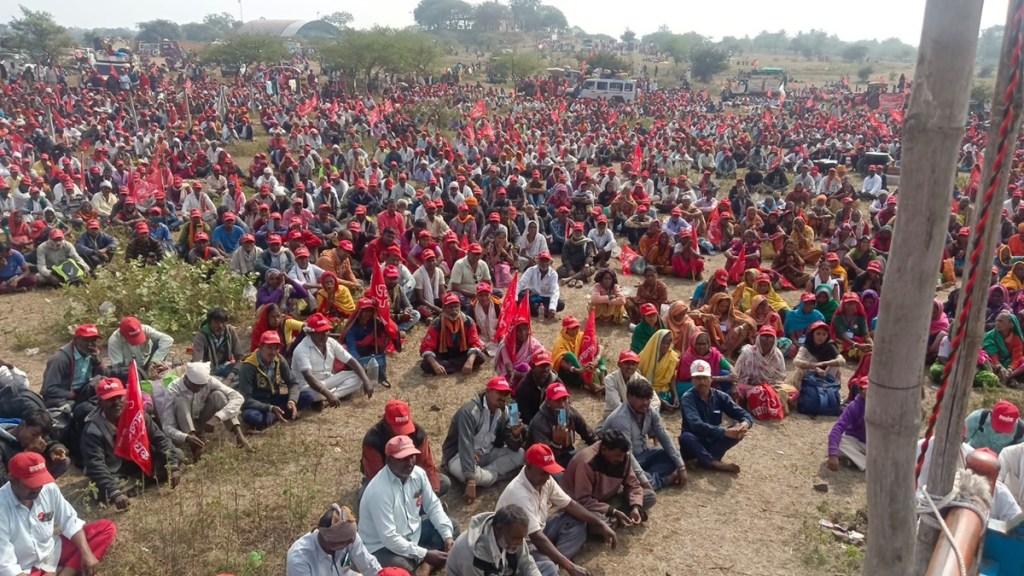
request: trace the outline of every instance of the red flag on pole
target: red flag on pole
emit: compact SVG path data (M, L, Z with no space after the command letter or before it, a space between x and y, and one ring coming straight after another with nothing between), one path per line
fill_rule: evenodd
M130 364L128 372L127 393L125 401L125 406L120 416L116 429L116 437L114 449L114 454L118 457L132 461L142 469L147 476L152 476L152 458L144 414L144 409L136 364L134 358Z
M729 284L737 284L742 280L745 269L746 251L745 244L741 244L741 249L738 256L729 269Z
M634 156L634 164L635 164L634 168L638 171L640 170L640 166L642 163L642 150L641 146L638 142L634 149L633 158Z
M524 319L528 327L530 328L532 334L532 323L529 302L529 293L525 291L523 298L519 301L518 311L519 317Z
M516 300L516 293L518 290L518 278L519 274L517 270L513 276L501 304L499 312L499 322L493 340L496 343L501 342L507 334L512 321L518 317L519 312Z
M399 331L397 326L391 317L390 306L390 301L388 297L386 284L384 279L382 270L379 262L375 262L368 294L374 300L376 309L377 317L385 324L388 335L394 340L397 340L399 336Z
M478 100L469 114L472 119L477 119L485 115L486 115L486 103L482 100Z
M595 309L591 307L584 329L580 352L578 359L581 365L585 366L597 359L599 348L598 340L596 332L596 324ZM589 384L593 381L594 371L586 371L583 376L584 381Z

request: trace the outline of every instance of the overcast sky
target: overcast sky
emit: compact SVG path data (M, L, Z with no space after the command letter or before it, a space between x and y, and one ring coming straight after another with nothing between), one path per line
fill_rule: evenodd
M570 25L576 25L592 33L604 33L618 37L627 26L641 35L655 31L661 24L668 24L673 32L695 31L713 37L755 35L762 30L776 31L784 28L791 33L801 30L822 29L847 40L897 37L913 46L919 43L925 0L861 0L857 2L809 2L805 0L726 0L703 5L693 2L667 2L663 0L544 0L564 11ZM23 3L33 9L50 11L62 25L82 27L108 27L131 26L138 22L161 18L179 22L198 21L207 13L227 11L237 15L240 6L237 0L178 0L167 2L141 2L137 0L105 0L100 3L65 0L0 0L0 21L5 22L18 12L17 4ZM412 12L419 0L388 0L384 2L341 2L325 0L284 1L280 0L240 0L245 19L311 19L340 9L353 13L355 26L389 25L399 27L414 24ZM984 4L981 28L1004 23L1008 0L988 0Z

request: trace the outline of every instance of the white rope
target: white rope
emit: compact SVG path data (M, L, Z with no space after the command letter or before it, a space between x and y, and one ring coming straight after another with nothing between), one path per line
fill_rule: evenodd
M958 547L941 513L942 509L953 507L965 508L974 512L982 521L983 526L987 525L993 495L986 479L968 470L960 470L955 479L953 489L943 497L938 498L927 492L927 485L922 485L919 491L917 511L920 521L940 529L950 544L957 559L961 576L969 576L962 551Z

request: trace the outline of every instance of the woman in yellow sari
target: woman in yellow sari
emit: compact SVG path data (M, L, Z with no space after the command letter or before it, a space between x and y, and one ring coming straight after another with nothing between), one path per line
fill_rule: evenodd
M552 366L562 381L567 385L575 385L596 395L604 394L604 388L602 384L606 370L600 345L595 360L583 366L579 359L583 341L583 332L580 328L580 323L575 317L568 315L562 319L562 328L552 348Z
M834 252L832 252L826 255L826 260L831 267L832 276L834 276L840 284L841 292L845 294L848 290L848 275L845 269L841 264L841 260L838 254Z
M743 344L752 342L757 330L755 320L734 308L732 299L728 294L720 293L715 295L709 303L699 309L697 317L701 326L709 333L712 345L720 350L724 356L731 357L738 351Z
M660 400L660 407L662 411L679 409L679 399L676 394L674 383L680 355L673 348L673 336L671 330L663 329L656 332L648 342L639 355L639 373L650 382Z
M789 239L796 243L796 252L804 262L809 263L816 264L820 259L824 252L816 242L813 229L805 224L805 220L801 217L795 217L793 225L793 229L790 235Z
M750 309L752 298L757 295L753 287L757 277L761 272L755 268L750 268L745 271L741 282L737 286L733 292L732 297L734 304L740 311L746 312Z
M672 333L673 339L673 348L681 356L686 353L689 347L692 334L697 330L697 325L691 317L691 313L689 308L684 301L679 300L673 303L663 317L665 324Z
M1018 261L1013 263L1010 269L1004 277L1000 280L1000 284L1008 290L1011 294L1024 288L1024 261Z

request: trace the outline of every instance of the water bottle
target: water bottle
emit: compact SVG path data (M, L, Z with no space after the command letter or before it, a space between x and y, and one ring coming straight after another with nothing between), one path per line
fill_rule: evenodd
M365 366L365 370L368 380L371 382L375 389L379 387L379 376L380 374L379 365L375 357L371 357Z

